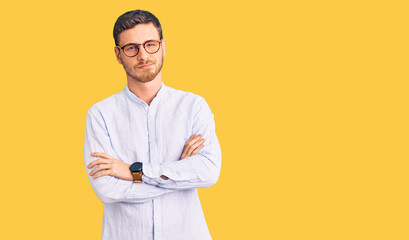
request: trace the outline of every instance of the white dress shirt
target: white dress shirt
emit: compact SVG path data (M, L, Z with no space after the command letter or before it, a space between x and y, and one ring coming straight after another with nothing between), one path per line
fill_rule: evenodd
M85 166L99 158L90 156L91 152L103 152L126 163L143 162L143 172L142 183L136 183L111 176L105 176L95 179L88 175L91 184L96 194L104 204L102 240L207 240L211 239L200 203L197 188L205 188L209 187L217 182L221 167L221 150L215 131L214 117L206 101L201 96L167 87L162 82L162 86L149 106L129 90L128 85L121 91L95 104L88 110L85 131ZM184 145L192 134L202 134L205 140L204 147L196 155L180 160ZM160 178L161 174L167 176L167 181ZM86 169L87 175L93 169Z

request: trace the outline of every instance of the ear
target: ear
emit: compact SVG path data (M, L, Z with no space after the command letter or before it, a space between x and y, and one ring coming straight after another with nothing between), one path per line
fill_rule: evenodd
M114 47L115 54L118 62L120 63L118 64L122 64L122 61L120 55L120 49L118 47Z
M163 58L165 55L165 39L162 39L162 44L161 42L162 46Z

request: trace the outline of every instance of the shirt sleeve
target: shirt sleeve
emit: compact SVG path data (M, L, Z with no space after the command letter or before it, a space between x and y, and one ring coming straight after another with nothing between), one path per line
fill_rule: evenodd
M205 139L204 146L197 154L178 161L166 161L166 159L160 163L143 163L143 182L163 188L170 189L206 188L211 186L217 182L221 168L221 151L219 142L215 130L214 116L205 100L201 97L199 103L194 115L193 122L193 134L202 134L204 139ZM161 179L161 174L169 178L167 180Z
M85 131L85 140L84 153L85 167L89 180L94 191L100 200L104 203L124 202L133 203L140 203L148 201L154 198L173 191L174 190L165 189L144 183L135 183L132 181L123 180L113 176L104 176L94 179L88 174L93 170L86 167L89 163L99 158L91 156L91 152L101 152L106 153L114 158L118 159L115 152L112 147L108 131L107 130L103 116L98 110L91 107L87 113Z

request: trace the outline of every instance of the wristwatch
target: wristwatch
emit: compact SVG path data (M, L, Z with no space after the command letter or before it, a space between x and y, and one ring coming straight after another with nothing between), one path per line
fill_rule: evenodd
M130 170L132 174L133 178L133 181L136 183L141 183L142 181L142 162L136 162L130 165Z

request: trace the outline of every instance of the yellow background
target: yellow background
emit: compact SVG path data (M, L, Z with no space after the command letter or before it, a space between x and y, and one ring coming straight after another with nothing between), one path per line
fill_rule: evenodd
M117 17L128 10L145 9L155 14L162 23L167 49L163 71L165 85L199 94L207 100L215 116L216 128L222 149L222 172L218 183L210 188L200 190L201 201L213 239L313 239L409 239L408 178L408 42L408 5L403 1L162 1L29 1L1 2L0 14L1 48L1 104L0 239L100 239L103 207L88 182L83 163L84 128L86 112L91 105L123 89L126 83L124 71L114 58L112 30Z

